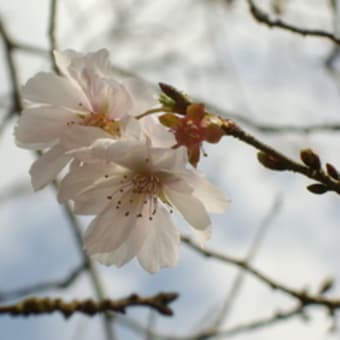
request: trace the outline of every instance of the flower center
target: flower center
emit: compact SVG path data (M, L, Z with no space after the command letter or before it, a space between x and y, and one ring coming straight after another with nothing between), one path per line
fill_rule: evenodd
M202 143L204 139L204 130L200 123L201 122L196 122L190 119L183 118L181 123L179 127L175 129L175 136L177 141L179 145L184 145L188 147Z
M103 113L91 113L84 116L80 116L82 119L81 125L97 127L102 129L116 138L121 136L120 126L119 121L111 119L107 114Z
M158 195L158 194L160 190L160 180L157 176L153 175L141 175L139 174L134 176L131 180L133 187L132 192L138 194L151 194Z

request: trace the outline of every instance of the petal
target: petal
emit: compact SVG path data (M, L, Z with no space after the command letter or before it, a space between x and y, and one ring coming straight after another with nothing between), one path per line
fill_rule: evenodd
M147 116L140 120L141 124L141 126L146 135L150 138L151 142L151 143L154 147L165 148L170 148L175 145L177 144L174 134L170 132L162 125L157 122L154 118L150 116Z
M111 172L113 166L102 162L98 163L80 165L79 162L76 166L74 161L72 166L69 172L62 180L59 185L58 196L58 200L61 204L68 200L76 197L76 195L94 183L94 181L102 176Z
M128 92L129 92L132 99L132 107L128 113L134 116L141 114L146 111L158 104L158 100L157 99L158 95L155 90L154 86L150 83L140 78L136 77L131 77L125 79L122 81Z
M180 239L178 230L172 222L168 212L163 206L159 206L154 219L154 223L150 226L147 237L138 255L138 259L143 268L149 272L152 273L156 272L165 267L171 267L175 266L178 260L178 251Z
M37 103L41 103L70 108L74 110L83 110L89 107L87 100L80 89L67 79L50 73L38 73L26 83L23 89L23 95L26 100Z
M92 222L86 231L84 238L85 248L90 255L101 253L106 253L111 252L119 248L127 239L132 231L136 226L137 220L139 219L135 213L141 210L140 202L135 202L127 206L123 206L118 209L117 210L115 204L109 203L104 211L98 215ZM128 210L129 214L125 215Z
M89 146L97 140L101 138L109 139L113 139L111 135L100 128L91 126L74 125L70 125L65 128L62 133L60 137L60 141L64 148L68 150L76 149Z
M135 228L131 232L127 240L117 249L112 252L108 253L94 254L92 257L96 260L105 265L111 265L113 264L120 267L128 262L138 253L144 242L146 236L148 232L154 228L152 225L153 222L148 221L138 218Z
M132 99L129 93L126 88L122 85L117 83L118 84L112 84L112 79L109 85L111 85L107 92L108 92L105 99L108 98L110 99L107 111L108 115L113 119L120 119L127 115L131 110L133 104Z
M32 185L35 191L41 189L52 181L71 159L71 156L65 155L65 151L60 144L57 144L48 151L38 158L31 166L30 171Z
M185 172L177 175L181 177L191 185L194 189L193 195L201 201L207 210L208 212L219 213L224 212L229 205L231 201L227 199L223 191L218 188L218 187L207 180L202 174L197 171L191 170L187 170L186 174Z
M187 222L193 227L199 230L203 230L207 228L211 223L209 216L204 206L201 201L189 194L182 193L177 191L173 190L166 186L165 185L163 191L166 197L169 201L182 215Z
M23 146L34 149L41 149L58 140L58 139L62 132L66 127L67 122L74 120L78 120L76 116L70 112L61 108L45 107L37 107L24 110L21 117L19 119L15 131L16 142L19 146Z
M209 227L208 227L204 230L198 230L193 228L193 231L196 238L200 246L203 248L205 247L205 243L211 238L212 230L211 224Z
M187 155L185 147L180 147L176 149L156 148L152 148L152 162L154 167L158 169L165 170L172 172L178 172L184 171L187 163Z

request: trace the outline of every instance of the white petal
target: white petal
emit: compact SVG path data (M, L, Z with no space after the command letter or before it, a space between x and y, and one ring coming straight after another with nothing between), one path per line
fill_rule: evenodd
M157 94L154 87L148 82L140 78L135 77L131 77L123 80L123 84L125 85L127 89L130 94L133 101L133 106L129 113L135 116L143 113L148 110L157 105L158 101L157 98Z
M186 175L181 174L182 176L194 189L193 195L201 201L207 210L208 212L219 213L224 212L231 202L226 198L226 197L223 191L213 184L206 179L203 175L196 171L192 170L188 171L184 174Z
M99 253L106 253L111 252L119 248L126 240L129 236L131 232L136 225L137 221L136 213L140 210L140 206L135 203L132 204L128 207L120 207L120 209L116 209L115 204L110 203L103 212L98 215L92 222L86 231L84 238L86 251L91 255ZM129 215L125 216L125 211L129 211Z
M120 176L115 176L108 179L104 177L101 181L97 181L93 184L82 190L79 194L72 198L74 201L74 212L77 214L87 215L96 214L100 213L107 205L110 200L108 197L112 197L113 192L114 192L121 181L122 177ZM112 199L114 203L119 200L114 195Z
M151 144L155 147L166 148L170 148L178 143L173 133L169 132L170 131L158 122L153 118L155 117L147 116L140 120L142 128L147 136L151 139Z
M204 206L198 199L194 197L190 194L185 194L171 189L165 186L163 191L169 201L182 215L190 225L199 230L203 230L207 228L211 223L209 216Z
M113 264L120 267L128 262L138 253L142 246L145 240L147 233L154 229L153 224L156 222L147 220L144 218L138 218L135 227L131 232L127 240L117 249L112 252L108 253L96 254L92 256L95 259L101 263L107 265L111 265ZM147 217L147 215L144 216Z
M111 172L113 167L111 164L101 163L85 164L80 166L79 164L76 165L74 161L72 166L69 172L62 180L59 185L58 197L58 201L61 203L73 198L82 191L89 186L93 184L96 179L107 174Z
M73 113L61 108L45 107L35 107L23 111L22 115L19 119L15 131L16 142L19 146L23 146L34 149L41 149L58 140L58 139L62 132L66 127L67 122L78 119Z
M166 170L172 172L185 171L185 167L187 163L187 153L185 147L181 147L176 149L152 148L152 162L155 168L162 170Z
M209 227L204 230L199 230L192 228L192 229L197 240L200 246L203 248L205 247L205 243L211 238L212 230L211 224Z
M112 136L103 130L97 127L77 125L72 125L66 127L63 131L60 137L61 143L66 150L79 149L77 148L85 147L90 145L98 139L103 138L107 138L112 139Z
M178 231L172 222L168 212L163 206L159 206L155 216L155 220L149 231L142 248L138 254L138 260L145 270L151 273L157 272L162 268L175 266L178 260L178 251L180 239Z
M130 140L120 140L116 141L112 139L99 139L93 143L90 147L69 152L77 158L84 161L99 160L109 162L113 162L124 167L137 171L145 168L150 160L148 158L148 148L146 144Z
M70 108L74 110L79 110L83 111L84 109L88 110L89 106L86 98L83 94L81 90L67 79L50 73L38 73L26 83L23 89L23 95L26 100L37 103L47 104Z
M120 119L130 113L132 105L132 99L129 93L123 85L119 84L113 84L108 90L107 96L112 100L109 102L109 106L107 110L108 115L113 119Z
M71 156L65 155L65 151L61 145L57 144L48 151L46 152L35 161L30 168L31 180L34 190L38 190L42 188L51 182L70 160Z

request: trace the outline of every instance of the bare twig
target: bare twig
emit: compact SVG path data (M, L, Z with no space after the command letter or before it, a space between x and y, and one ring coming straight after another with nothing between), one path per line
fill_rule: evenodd
M281 29L297 34L304 36L316 37L323 38L327 39L337 44L340 44L340 40L333 34L322 30L314 29L306 29L302 28L289 24L285 22L280 19L271 19L267 13L266 13L257 6L253 0L247 0L251 14L259 23L266 25L271 28L277 28Z
M49 25L48 32L50 44L50 51L49 51L53 69L56 73L60 73L54 57L53 51L57 49L56 31L57 17L57 1L59 0L51 0L50 7L50 12Z
M4 45L5 58L7 63L9 75L12 91L12 106L7 116L10 117L13 112L20 112L22 107L20 93L20 84L17 72L17 68L15 63L13 54L14 50L14 46L10 37L0 17L0 34L2 38Z
M317 181L321 183L326 187L326 191L332 191L340 194L340 182L336 180L327 174L324 170L320 169L316 169L302 164L294 161L272 147L266 144L254 137L254 136L243 130L235 123L229 120L224 120L221 127L225 130L226 135L232 136L252 146L258 150L269 156L277 168L274 170L283 170L295 172ZM267 167L271 168L269 165Z
M273 204L269 211L266 215L259 227L246 257L246 261L249 262L254 259L255 255L258 250L261 243L274 218L277 214L280 208L282 203L282 198L279 194L275 199ZM222 322L224 322L230 313L232 306L240 291L245 275L244 271L240 270L237 274L233 282L222 307L221 311L212 327L218 329Z
M113 311L121 313L125 313L126 307L139 306L147 306L166 316L172 316L173 312L169 305L172 302L178 297L178 293L160 293L150 297L141 297L135 294L133 294L126 298L118 300L111 300L107 299L97 302L90 299L82 301L75 300L71 302L67 303L60 299L40 298L32 298L24 300L12 305L0 306L0 314L9 314L15 316L22 316L48 314L53 312L58 311L66 317L70 316L76 312L80 312L91 316L95 314Z
M299 315L306 317L304 307L300 305L285 311L280 311L275 313L271 316L244 323L222 330L213 329L189 335L183 335L163 334L152 332L153 340L203 340L211 338L212 339L231 337L239 335L262 328L271 326ZM145 328L141 324L134 320L119 316L118 318L117 318L121 325L127 327L138 335L144 334Z
M247 261L230 256L225 255L206 248L203 248L198 245L189 238L185 236L180 237L183 242L202 255L208 258L212 258L216 259L225 263L234 265L240 268L253 276L271 288L282 292L298 300L299 303L304 306L316 305L326 307L332 314L336 309L340 309L340 298L327 298L321 295L312 295L308 293L304 290L298 290L290 288L273 279L251 266Z
M74 283L81 273L83 273L86 268L86 264L83 263L71 271L65 278L54 281L44 282L29 286L12 290L13 291L0 292L0 302L4 302L10 300L20 298L24 296L35 294L39 292L57 289L63 289L70 286Z

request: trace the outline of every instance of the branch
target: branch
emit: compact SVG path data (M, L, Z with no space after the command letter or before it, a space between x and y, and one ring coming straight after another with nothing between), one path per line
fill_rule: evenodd
M18 298L22 297L26 295L31 295L43 291L51 290L56 289L63 289L72 285L79 276L86 269L86 265L87 264L83 263L71 271L65 278L54 281L40 283L33 285L5 292L0 292L0 302L4 302L9 300Z
M292 289L276 281L253 267L244 260L239 259L216 252L205 248L203 249L189 238L182 235L181 240L194 250L198 252L202 255L206 257L210 257L226 263L234 265L242 269L251 274L256 278L264 283L271 288L282 292L298 300L302 306L319 305L327 308L331 314L337 309L340 309L340 298L336 299L329 299L321 295L312 295L303 290L298 290Z
M264 12L264 11L257 7L253 0L247 0L251 14L258 22L267 26L271 28L277 28L292 32L293 33L298 34L303 36L307 36L323 38L327 39L339 45L340 45L340 40L334 34L320 30L316 29L305 29L289 24L285 22L280 19L271 19L268 14Z
M54 57L53 51L57 49L56 30L56 26L57 18L56 20L57 14L57 0L51 0L50 7L50 11L49 24L48 33L50 45L50 52L49 50L51 60L52 62L52 66L53 70L57 73L59 73L59 70Z
M282 321L287 320L299 315L306 318L305 311L302 305L298 305L298 306L283 312L280 311L275 313L271 316L265 318L261 318L250 322L240 324L221 331L214 329L189 335L178 335L162 334L154 332L151 332L151 334L155 339L164 340L202 340L212 338L214 339L221 338L231 337L255 330L274 325ZM146 331L144 327L136 321L131 319L119 317L118 319L121 325L127 327L138 335L143 335Z
M321 192L315 192L311 190L312 192L321 194L328 191L332 191L340 194L340 181L331 176L320 168L316 168L312 166L308 166L294 161L275 149L257 139L253 136L240 128L237 124L230 120L222 119L222 123L221 127L225 132L225 134L236 138L252 146L262 152L259 154L259 160L264 166L273 170L289 171L298 173L307 177L315 180L322 184L325 191ZM265 156L263 161L260 156Z
M18 77L17 70L13 56L14 46L10 37L0 17L0 34L2 38L4 45L4 49L5 57L9 72L9 76L12 90L12 106L7 115L7 120L11 116L13 112L20 112L22 108L20 93L20 86Z
M209 112L217 112L221 116L226 119L232 119L262 133L276 134L291 133L302 134L306 134L320 132L336 132L340 131L340 122L335 122L315 124L301 125L282 124L278 125L274 125L270 123L260 123L244 115L233 112L229 110L225 110L213 104L195 98L195 102L205 102L207 107Z
M0 306L0 314L9 314L13 316L23 316L47 314L58 311L66 317L68 317L78 312L91 316L100 313L111 311L122 313L125 313L126 308L134 306L146 306L151 308L163 315L168 316L173 315L173 311L168 305L178 297L178 293L160 293L150 297L141 297L135 294L130 295L129 297L118 300L111 300L107 299L97 302L90 299L81 301L74 300L71 302L65 302L60 299L40 298L32 298L24 300L12 305Z
M246 256L246 260L248 263L254 259L259 248L264 238L267 231L272 224L273 219L276 217L282 205L282 199L281 195L277 195L274 201L272 206L266 215L258 228L254 239L253 240ZM244 279L246 273L242 270L240 270L233 281L229 290L226 298L222 306L220 313L213 324L214 328L218 329L222 322L225 324L227 318L230 314L234 303L235 303L235 299L239 296Z

